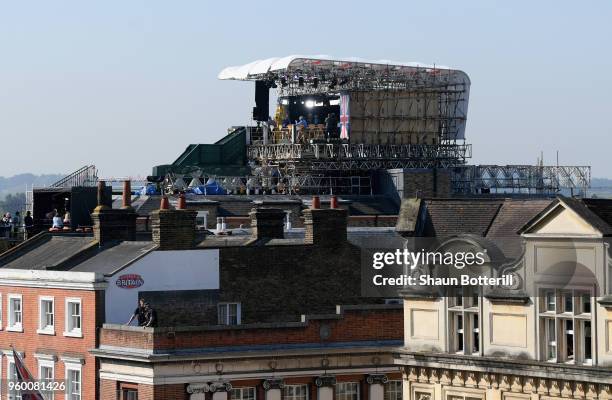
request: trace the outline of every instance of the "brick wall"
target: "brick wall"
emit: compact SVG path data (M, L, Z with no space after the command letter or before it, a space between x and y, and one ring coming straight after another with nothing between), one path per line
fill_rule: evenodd
M243 323L279 321L297 321L302 314L329 312L336 304L355 304L372 303L374 299L365 299L361 297L361 277L360 272L361 254L359 248L346 242L338 242L336 246L277 246L226 248L220 249L220 301L241 302Z
M89 354L89 350L97 346L96 333L98 327L102 326L103 310L103 292L99 292L83 290L49 289L22 287L0 286L2 314L2 330L0 330L0 348L8 350L12 344L18 352L24 352L24 361L28 369L37 377L38 373L38 362L34 355L36 353L43 353L56 355L58 359L55 363L55 379L65 380L65 366L61 359L64 355L83 358L85 363L82 367L82 399L96 399L97 376L96 359ZM66 297L76 297L81 299L82 313L82 338L67 337L63 335L65 328L65 301ZM38 334L39 322L39 296L52 296L54 300L54 313L55 335ZM23 322L23 332L12 332L7 330L8 322L8 302L9 294L22 294ZM8 371L8 357L2 357L2 372ZM63 395L57 394L54 399L59 400L63 399ZM96 303L101 304L98 310Z
M151 215L152 238L154 243L158 245L160 250L176 250L189 249L193 248L195 237L195 227L197 211L193 210L155 210Z
M207 290L190 290L156 291L147 291L139 292L139 298L144 298L146 302L154 305L158 319L158 326L188 326L210 324L216 324L217 320L217 314L216 307L219 296L217 288Z
M344 314L327 318L310 320L306 323L289 326L249 327L241 327L220 329L211 327L207 328L180 329L150 329L116 328L110 326L101 330L100 337L101 345L110 346L138 348L150 350L167 350L172 349L255 345L319 343L388 340L401 340L403 336L403 309L399 307L380 306L380 308L360 310L347 310ZM321 338L321 329L324 325L330 336Z

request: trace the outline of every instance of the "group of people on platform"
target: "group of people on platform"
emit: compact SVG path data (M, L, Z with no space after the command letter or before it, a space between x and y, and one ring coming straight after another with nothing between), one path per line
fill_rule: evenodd
M287 128L293 124L296 128L300 138L302 131L308 128L310 124L318 125L318 115L315 114L314 121L310 122L302 115L299 116L298 120L292 122L286 114L282 118L282 113L277 112L274 119L270 117L268 118L267 125L270 131L279 128ZM336 139L340 137L339 121L335 113L329 113L325 119L324 124L324 130L325 138L328 142L331 139ZM299 138L297 141L300 142Z
M10 212L5 212L0 220L0 236L5 238L10 237L16 237L20 233L24 231L31 232L34 225L33 219L30 211L27 211L25 216L22 221L20 211L16 211L12 216Z

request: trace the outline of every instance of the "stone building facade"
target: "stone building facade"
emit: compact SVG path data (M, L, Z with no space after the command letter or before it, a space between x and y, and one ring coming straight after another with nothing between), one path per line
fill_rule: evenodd
M444 400L475 399L490 400L517 399L546 400L557 398L590 399L609 399L612 395L612 266L609 254L609 243L612 202L603 200L558 198L516 230L523 249L520 253L499 266L498 272L513 274L517 279L516 284L503 293L492 291L476 295L465 287L445 296L407 294L404 300L404 346L398 353L396 362L403 366L405 398L419 400ZM480 242L459 233L451 239L475 250L482 249ZM506 241L497 241L500 246L513 239L509 236Z

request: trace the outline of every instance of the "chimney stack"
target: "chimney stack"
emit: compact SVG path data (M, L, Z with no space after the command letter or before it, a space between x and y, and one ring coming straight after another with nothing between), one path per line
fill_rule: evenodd
M252 239L261 239L265 238L270 239L282 239L284 236L284 222L286 214L284 210L275 208L255 208L250 212L252 235Z
M114 209L107 205L108 201L108 197L106 191L106 184L101 180L98 184L98 193L97 191L98 205L91 215L94 224L93 228L94 238L99 244L103 246L110 242L135 240L136 230L136 222L137 214L131 206L125 207L126 203L126 195L128 198L128 205L130 201L131 192L129 183L124 182L123 203L124 207L120 209Z
M196 229L196 221L197 211L184 209L170 209L168 198L163 195L159 210L151 212L151 221L153 242L158 246L159 250L185 250L193 248L195 243ZM179 197L179 207L181 207L181 200Z
M332 208L328 209L307 209L303 210L305 231L305 243L324 246L335 246L347 240L347 211L339 208Z
M132 196L131 187L131 181L126 179L123 183L122 204L122 208L124 209L131 208L131 194Z

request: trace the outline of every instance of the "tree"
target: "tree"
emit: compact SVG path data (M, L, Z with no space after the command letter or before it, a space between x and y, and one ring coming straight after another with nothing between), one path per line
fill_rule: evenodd
M26 198L25 193L21 192L23 193L9 194L3 199L5 200L0 201L0 209L4 213L9 212L13 215L16 211L20 211L22 214L25 209L26 202Z

